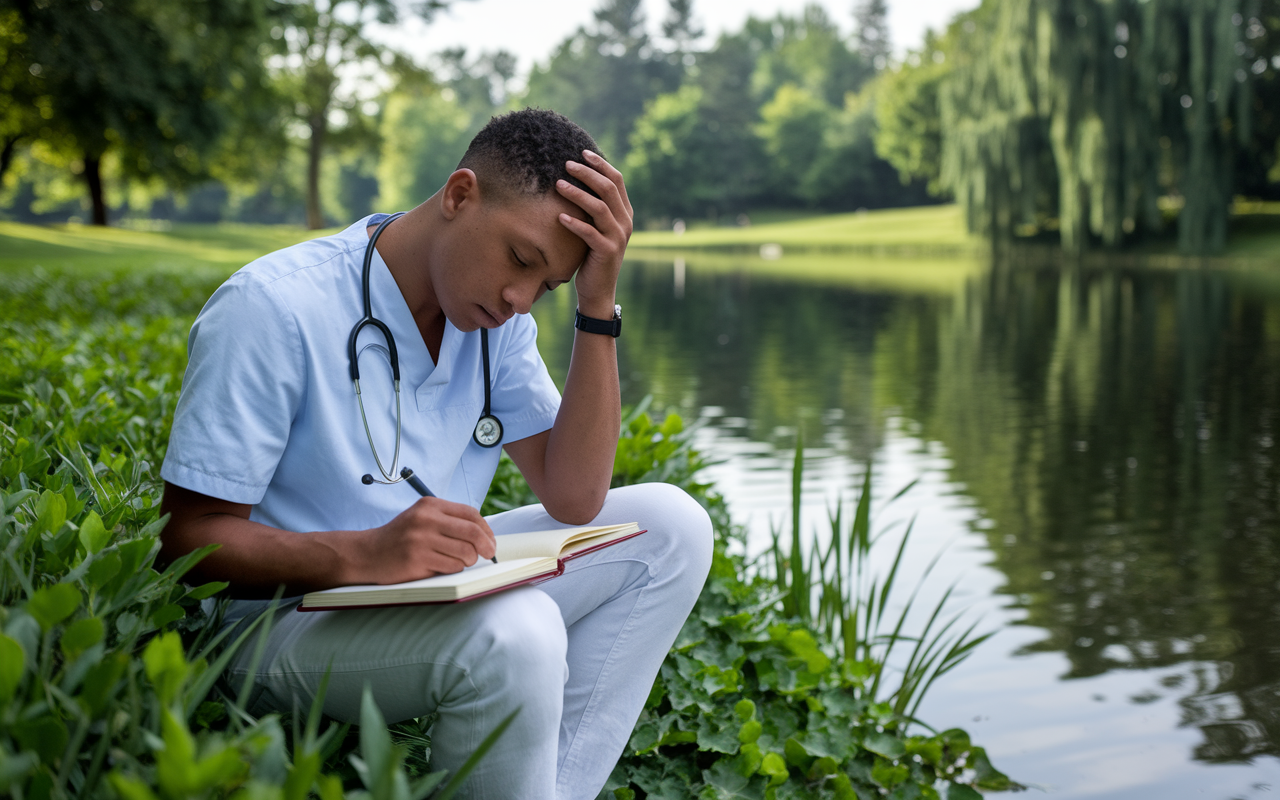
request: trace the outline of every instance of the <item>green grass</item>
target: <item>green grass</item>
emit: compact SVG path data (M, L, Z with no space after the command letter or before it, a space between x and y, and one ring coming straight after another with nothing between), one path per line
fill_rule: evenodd
M961 210L955 204L806 217L801 219L739 227L695 228L679 235L669 231L643 231L633 234L631 249L753 249L767 243L780 244L785 254L788 247L812 250L876 250L947 254L973 253L981 250L983 240L966 233Z
M683 259L688 270L699 272L733 272L748 268L756 275L773 276L790 281L800 281L872 291L890 291L911 294L949 294L962 286L969 277L981 273L986 263L977 256L896 257L871 253L809 253L787 254L776 260L767 260L750 253L728 253L717 251L671 251L628 249L628 260L665 265L669 270L675 258Z
M112 227L105 228L72 224L45 226L0 222L0 268L26 268L40 266L47 269L104 271L144 269L166 271L199 268L229 272L268 252L332 231L308 231L299 227L234 224L176 224L168 231L143 231Z
M629 251L636 258L650 257L653 252L672 253L720 252L755 253L764 244L780 244L784 260L794 253L839 252L887 256L977 256L985 250L985 241L966 232L961 208L953 204L841 214L811 216L743 227L693 227L680 236L670 231L643 231L633 234ZM1225 260L1280 259L1280 203L1241 202L1235 204ZM1170 237L1123 255L1176 256L1176 242Z

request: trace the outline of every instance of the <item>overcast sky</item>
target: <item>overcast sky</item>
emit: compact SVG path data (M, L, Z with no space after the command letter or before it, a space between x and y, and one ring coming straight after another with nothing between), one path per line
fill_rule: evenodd
M462 0L437 17L429 26L416 22L407 23L386 37L422 62L426 55L451 47L466 46L471 51L506 49L518 57L522 76L534 62L545 62L552 49L579 26L588 23L600 0ZM940 29L956 12L976 7L979 0L889 0L889 25L896 53L921 45L926 28ZM781 11L796 14L806 5L806 0L694 0L694 15L708 33L703 43L709 44L721 32L740 29L747 16L770 17ZM824 6L845 32L851 32L853 0L811 0ZM667 0L643 0L650 30L655 32L666 13Z

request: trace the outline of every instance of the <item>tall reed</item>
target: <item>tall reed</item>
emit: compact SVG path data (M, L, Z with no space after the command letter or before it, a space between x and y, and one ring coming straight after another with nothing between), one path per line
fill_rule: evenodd
M929 686L963 662L991 633L974 635L977 620L962 628L963 611L952 613L946 608L955 585L950 586L929 612L922 629L914 633L909 625L919 594L943 553L936 553L898 610L894 608L900 568L915 524L915 517L906 525L886 571L877 571L872 564L872 552L897 526L892 525L872 534L872 464L868 462L852 519L847 523L842 499L828 514L829 537L824 548L816 529L807 556L802 545L801 510L804 457L803 437L798 433L792 471L792 504L789 537L776 525L771 532L772 575L785 613L811 625L834 649L847 676L862 680L870 700L889 703L895 712L912 720ZM886 505L898 500L918 483L914 480L893 495Z

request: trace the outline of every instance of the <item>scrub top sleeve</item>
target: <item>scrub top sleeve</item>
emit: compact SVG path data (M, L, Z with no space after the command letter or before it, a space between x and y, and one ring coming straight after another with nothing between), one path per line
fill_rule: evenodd
M560 394L550 376L537 348L537 327L532 315L518 314L505 324L512 329L503 339L502 347L495 362L495 372L491 399L493 412L503 424L503 438L505 442L519 441L552 428L560 403Z
M203 494L236 503L255 504L261 501L278 465L305 390L306 370L297 323L269 283L241 272L217 290L195 320L188 342L189 359L161 474L166 481Z

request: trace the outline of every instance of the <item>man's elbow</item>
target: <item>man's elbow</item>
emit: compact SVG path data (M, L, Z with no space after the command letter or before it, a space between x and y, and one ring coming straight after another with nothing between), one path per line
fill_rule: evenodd
M543 501L544 508L553 519L564 524L573 525L588 525L598 516L603 506L608 490L607 486L601 490L568 494L564 493Z

